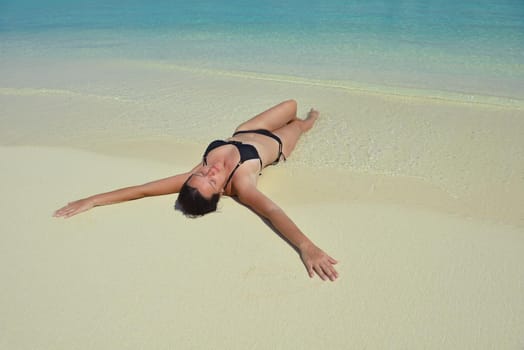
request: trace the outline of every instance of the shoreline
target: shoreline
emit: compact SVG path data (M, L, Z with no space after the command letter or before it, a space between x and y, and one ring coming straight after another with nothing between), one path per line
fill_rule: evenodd
M419 87L408 87L401 85L380 85L347 80L328 80L309 78L303 76L265 73L245 70L227 70L215 68L192 67L192 66L162 61L132 60L133 61L119 60L119 62L134 66L152 68L167 71L182 71L213 76L222 76L252 80L257 80L325 88L381 97L387 97L419 100L431 102L453 103L477 106L499 107L520 110L524 110L524 96L520 98L491 94L474 93L455 90L441 90Z
M184 73L208 76L212 78L220 77L276 83L281 83L309 87L317 87L350 93L375 96L381 98L395 98L419 101L425 101L429 103L447 103L478 107L491 107L524 110L524 97L508 96L501 95L494 91L490 94L485 93L461 91L457 89L446 90L423 87L408 86L408 84L388 84L364 83L357 80L340 80L312 78L299 75L276 74L265 72L258 72L251 70L236 70L202 66L161 59L156 60L115 58L92 58L73 61L56 62L52 57L38 59L40 63L52 69L57 69L56 65L72 65L91 67L98 65L120 69L137 70L153 70L168 73ZM48 95L79 96L86 95L85 91L58 89L5 86L0 86L0 94L10 96L24 95L29 96ZM34 64L34 59L26 59L22 57L17 59L9 58L3 65L12 67L12 70L25 69ZM90 93L91 97L104 99L117 97L108 97L102 94Z

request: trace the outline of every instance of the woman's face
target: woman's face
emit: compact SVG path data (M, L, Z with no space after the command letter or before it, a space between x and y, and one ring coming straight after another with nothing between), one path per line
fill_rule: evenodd
M203 164L196 168L188 181L188 185L198 190L203 197L207 198L211 198L215 194L221 194L224 190L224 186L226 181L226 177L225 173L224 168L217 164Z

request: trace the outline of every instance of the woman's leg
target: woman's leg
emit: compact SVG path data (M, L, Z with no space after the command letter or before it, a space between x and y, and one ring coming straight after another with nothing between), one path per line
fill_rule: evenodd
M272 131L276 130L297 119L296 115L297 111L297 103L293 100L287 100L269 109L245 122L238 126L235 131L262 129Z
M288 158L294 149L301 135L305 132L309 131L313 126L319 115L319 112L313 109L311 109L306 119L302 120L301 119L297 119L286 125L272 132L281 139L283 146L283 153L286 158Z

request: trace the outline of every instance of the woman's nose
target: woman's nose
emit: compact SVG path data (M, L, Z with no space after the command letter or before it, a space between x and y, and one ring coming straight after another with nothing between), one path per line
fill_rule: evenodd
M202 170L202 174L205 176L213 176L216 172L215 168L211 166L207 165L205 166L204 166Z

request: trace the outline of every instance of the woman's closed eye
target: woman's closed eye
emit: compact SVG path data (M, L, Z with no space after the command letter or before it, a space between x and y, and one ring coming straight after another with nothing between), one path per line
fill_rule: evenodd
M209 185L213 188L214 192L219 192L217 187L216 182L215 180L208 180Z
M217 186L216 180L214 179L207 179L207 181L212 188L216 191L218 191ZM192 175L204 178L207 176L202 173L203 172L197 172Z

